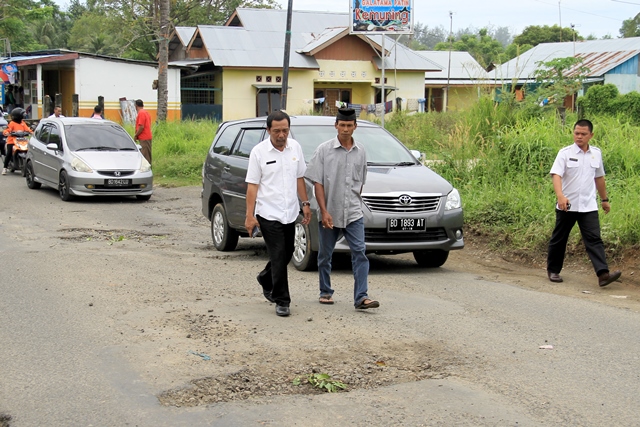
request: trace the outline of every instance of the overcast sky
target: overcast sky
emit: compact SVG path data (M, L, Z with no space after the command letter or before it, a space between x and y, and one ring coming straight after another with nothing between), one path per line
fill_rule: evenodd
M443 26L448 30L450 25L449 11L453 12L453 31L471 26L481 28L486 26L509 27L511 35L518 35L527 25L552 25L562 23L563 28L573 24L580 35L585 37L592 34L599 38L608 34L617 38L623 20L631 18L640 12L640 0L627 0L621 1L601 0L450 0L446 2L439 0L413 0L414 22L419 22L430 27ZM348 12L350 0L293 0L293 10L307 10ZM285 10L289 0L277 0Z

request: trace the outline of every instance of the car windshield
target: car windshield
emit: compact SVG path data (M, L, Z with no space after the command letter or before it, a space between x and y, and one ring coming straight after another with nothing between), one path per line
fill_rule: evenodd
M132 139L122 127L117 125L65 125L65 132L67 144L71 151L88 151L92 150L103 151L132 151L138 149Z
M383 129L379 127L367 127L363 126L357 128L354 134L354 139L360 144L364 146L367 154L367 160L369 165L393 165L408 166L417 164L415 157L396 139ZM302 147L305 159L308 162L312 157L314 152L318 145L328 140L336 137L337 133L334 126L309 125L292 125L291 131L292 137L300 143Z

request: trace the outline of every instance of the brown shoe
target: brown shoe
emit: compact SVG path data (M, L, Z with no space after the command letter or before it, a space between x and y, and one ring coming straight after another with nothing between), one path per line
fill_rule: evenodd
M563 282L563 280L559 274L548 271L548 277L551 282L558 283Z
M602 287L606 286L613 282L618 280L621 276L621 271L617 270L616 271L604 273L598 276L598 278L599 286Z

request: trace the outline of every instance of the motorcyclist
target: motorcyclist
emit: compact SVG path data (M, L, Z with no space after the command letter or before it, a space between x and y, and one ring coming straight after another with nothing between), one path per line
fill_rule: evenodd
M13 109L11 112L11 121L3 132L6 137L6 153L3 166L2 175L7 175L8 167L13 158L13 150L16 137L10 134L13 132L18 132L22 131L32 133L32 131L28 125L24 122L25 112L23 108L18 107Z

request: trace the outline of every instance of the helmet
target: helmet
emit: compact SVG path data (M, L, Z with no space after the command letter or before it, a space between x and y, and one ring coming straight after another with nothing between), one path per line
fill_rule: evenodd
M23 120L26 116L25 110L23 108L17 107L19 108L14 108L11 112L11 117L13 121L19 122Z

